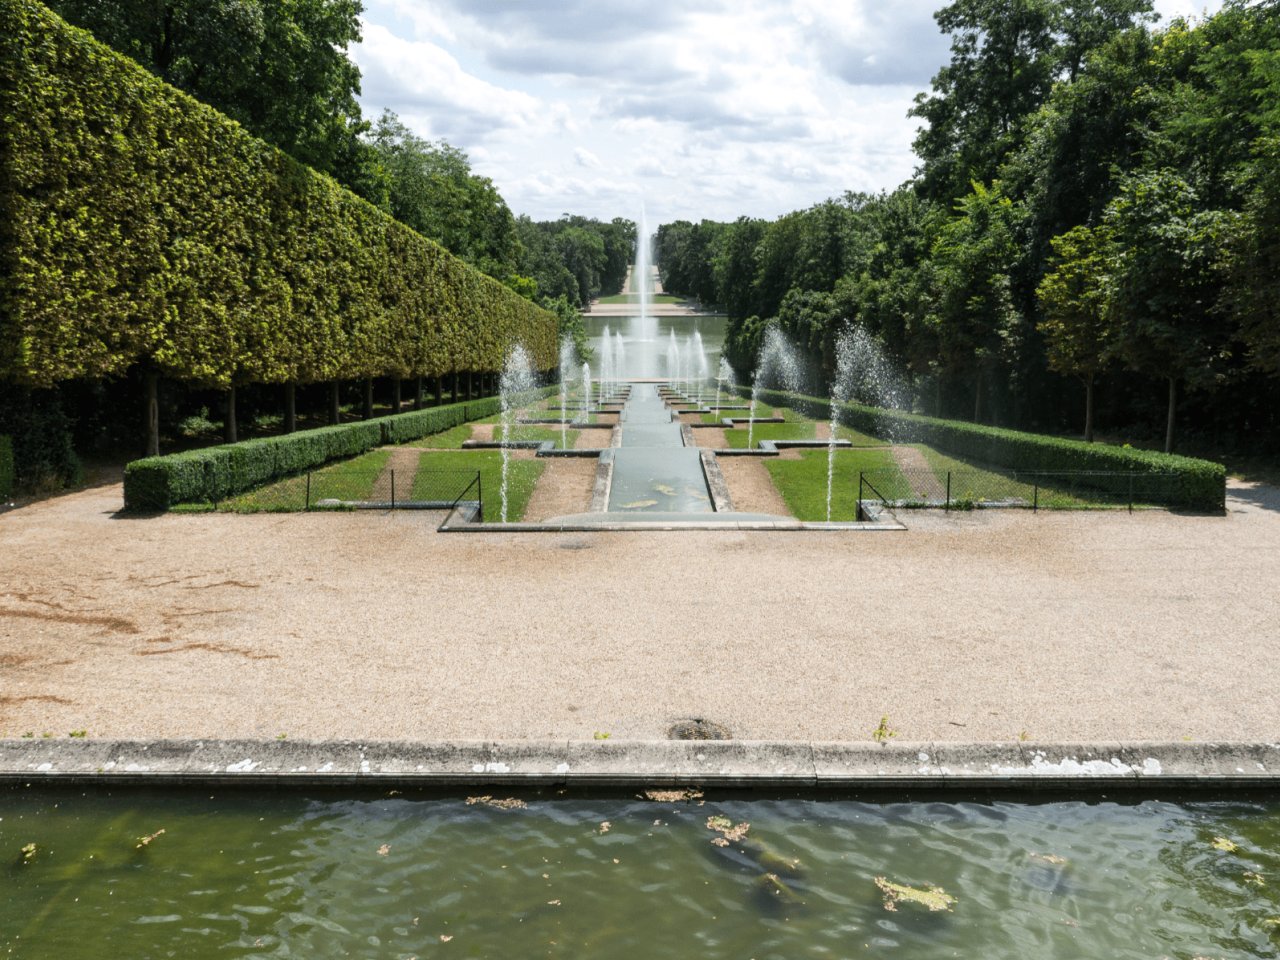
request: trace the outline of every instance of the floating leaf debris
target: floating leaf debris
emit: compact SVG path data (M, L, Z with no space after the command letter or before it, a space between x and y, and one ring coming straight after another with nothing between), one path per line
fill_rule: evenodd
M896 902L915 902L924 905L931 911L951 910L949 904L958 902L956 898L949 896L939 887L927 884L925 889L919 889L891 882L882 877L877 877L874 881L884 894L885 910L896 912Z

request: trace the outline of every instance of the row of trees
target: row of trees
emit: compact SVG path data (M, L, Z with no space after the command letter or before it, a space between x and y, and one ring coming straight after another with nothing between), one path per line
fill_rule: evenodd
M730 318L726 349L734 365L750 370L765 325L776 321L830 370L837 332L848 322L864 324L919 382L931 379L939 412L968 388L975 420L993 419L992 400L1009 423L1009 410L1038 409L1049 422L1062 393L1048 369L1084 383L1085 434L1092 439L1094 382L1102 376L1152 378L1167 384L1166 449L1172 449L1176 403L1183 392L1225 392L1243 408L1280 368L1280 5L1232 0L1215 16L1156 29L1146 0L1075 3L1046 0L960 0L935 15L953 39L952 58L911 112L925 121L914 146L920 162L915 179L889 194L850 194L774 220L664 224L657 236L657 257L667 289L723 304Z
M418 136L389 110L373 121L363 118L359 103L360 71L345 53L349 45L361 41L359 0L50 0L52 10L166 81L238 122L254 135L338 182L472 266L577 324L576 313L595 297L620 292L635 247L635 224L618 218L609 223L568 215L557 221L536 223L525 217L516 219L490 179L473 173L467 154L444 139L434 142Z

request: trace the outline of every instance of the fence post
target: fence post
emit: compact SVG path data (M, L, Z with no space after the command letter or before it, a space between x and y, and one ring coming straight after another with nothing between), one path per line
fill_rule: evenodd
M862 501L863 495L863 471L859 471L859 486L858 497L856 505L855 518L856 521L863 521L863 515Z
M1128 511L1131 515L1133 511L1134 481L1134 477L1133 472L1130 472L1129 479L1129 498Z
M951 471L947 472L946 494L945 507L944 512L949 514L949 507L951 483Z
M391 509L395 510L395 477L394 468L390 472Z
M306 495L305 510L309 512L310 500L311 476L311 471L308 471L306 479Z
M1033 486L1033 512L1038 512L1038 479Z
M484 523L483 505L482 476L478 470L477 475L477 484L479 508L478 512L479 522Z

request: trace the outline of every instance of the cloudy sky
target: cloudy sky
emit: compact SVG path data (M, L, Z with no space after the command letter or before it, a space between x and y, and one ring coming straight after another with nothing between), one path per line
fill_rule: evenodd
M913 173L910 146L918 121L905 117L913 99L950 55L931 15L944 0L421 0L366 0L364 40L352 53L363 73L363 105L368 118L388 107L421 136L447 140L468 152L476 172L491 177L515 213L550 220L564 213L637 219L643 201L650 226L675 219L732 219L743 214L770 218L852 190L892 189ZM1155 0L1162 16L1191 15L1203 7L1188 0Z

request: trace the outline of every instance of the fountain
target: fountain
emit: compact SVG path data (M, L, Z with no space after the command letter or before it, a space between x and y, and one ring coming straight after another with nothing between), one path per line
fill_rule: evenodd
M582 420L583 424L589 423L591 396L591 372L588 364L583 363L581 371L582 373L583 395L582 405Z
M725 357L721 355L717 375L716 388L715 418L718 423L720 419L720 402L722 385L727 382L732 394L736 385L733 369Z
M501 494L501 522L507 522L508 506L508 484L511 449L507 442L511 439L517 411L531 404L535 386L535 379L529 354L523 346L517 345L508 355L500 380L501 411L500 424L503 444L501 448L502 469Z
M559 359L560 383L560 397L562 438L561 449L565 448L567 444L567 396L569 388L569 372L572 364L574 353L574 345L572 339L567 335L561 338Z
M615 351L614 367L620 382L626 369L626 359L624 341L621 331L615 332L615 343L614 347Z
M602 332L601 368L599 383L600 401L603 402L613 383L616 378L615 369L615 361L611 346L610 328L606 324Z
M669 389L676 390L679 373L679 351L674 329L670 331L667 353L667 377Z
M700 332L695 329L693 336L693 356L696 360L696 374L699 384L698 399L701 406L702 388L709 376L709 363Z
M801 393L802 367L799 355L776 325L770 325L766 330L758 364L754 378L749 416L748 449L752 449L753 432L756 408L761 390L770 385L785 392Z
M834 463L839 421L839 405L854 399L868 405L882 407L900 407L904 396L904 384L893 364L884 354L879 345L860 325L842 330L836 341L837 366L831 392L830 412L831 416L828 455L827 518L830 522L834 473Z

